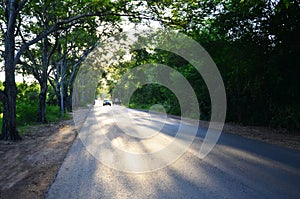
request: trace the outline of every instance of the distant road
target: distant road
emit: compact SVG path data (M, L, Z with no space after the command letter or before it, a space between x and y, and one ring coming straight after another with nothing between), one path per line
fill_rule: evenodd
M171 143L179 127L180 120L169 118L163 123L164 119L159 115L150 117L144 112L124 108L119 106L105 107L96 104L91 110L65 160L57 176L46 197L47 199L68 198L81 198L85 199L104 198L214 198L237 198L250 199L267 198L274 199L279 198L294 199L300 199L300 151L280 147L230 134L223 133L211 153L203 159L198 158L198 152L206 132L205 128L200 127L192 146L178 159L173 163L161 169L145 173L131 173L114 169L106 163L112 162L118 168L123 166L125 170L152 167L146 159L131 159L123 153L112 156L110 151L116 150L116 148L138 154L149 154L154 153L156 149L161 149ZM126 125L125 112L133 117L137 125ZM172 151L162 157L162 161L173 155ZM121 125L117 126L115 119L120 121ZM152 164L160 165L156 161Z

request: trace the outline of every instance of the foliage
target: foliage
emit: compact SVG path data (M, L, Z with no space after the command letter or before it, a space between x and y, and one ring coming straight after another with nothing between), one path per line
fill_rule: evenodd
M17 104L16 111L17 109L17 123L20 127L29 125L36 124L36 121L38 105L39 85L36 83L30 83L32 84L24 83L18 83L17 85L18 89ZM62 119L60 114L59 107L55 105L49 105L51 106L47 106L47 118L48 122L56 122ZM2 115L1 113L0 124L2 123ZM0 82L0 87L2 87L4 83ZM0 107L1 112L2 114L2 103ZM68 118L68 116L65 117Z
M180 109L180 107L177 99L175 95L168 89L160 85L156 84L146 84L146 85L142 87L137 89L133 94L130 100L129 106L130 108L147 109L145 110L150 109L152 105L159 104L163 106L164 106L166 112L170 114L174 114L179 115L181 114Z
M149 2L149 6L156 10L156 17L163 19L163 25L174 27L195 39L207 50L217 65L223 78L226 90L227 100L227 122L233 122L248 125L260 125L300 130L300 73L299 56L300 32L299 28L300 10L299 2L290 0L268 1L242 1L238 0L220 1L212 1L208 0L199 2L178 0L173 2L171 7L169 1ZM146 63L160 63L165 64L179 71L191 84L197 95L201 113L201 119L210 120L210 100L208 91L201 77L190 64L176 55L156 49L149 53L145 49L133 52L134 58L130 64L129 68ZM167 94L167 90L163 90L156 85L142 87L136 90L132 99L131 106L150 108L150 104L160 102L164 104L165 100L174 101L174 96ZM167 17L165 12L160 12L157 5L161 5L168 4L170 13ZM168 108L168 113L179 114L177 105L172 103L173 108ZM168 99L160 99L160 96L168 95Z
M227 91L228 103L228 113L227 120L230 121L253 125L270 125L276 127L282 127L290 129L299 129L300 125L299 108L300 97L299 64L299 36L299 4L295 1L280 1L276 4L270 0L263 3L259 2L236 3L232 1L214 23L215 30L221 35L224 35L221 39L208 41L205 46L217 63L222 73ZM237 24L244 24L242 28Z

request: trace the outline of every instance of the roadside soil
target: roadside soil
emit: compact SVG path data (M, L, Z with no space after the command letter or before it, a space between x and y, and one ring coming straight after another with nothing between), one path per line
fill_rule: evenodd
M33 126L26 130L26 133L22 141L16 142L12 142L0 141L0 198L7 199L28 199L43 198L46 192L56 176L56 174L77 134L73 120L66 120L56 124L52 124ZM233 124L226 124L224 127L224 131L230 133L235 134L253 139L262 140L262 141L290 148L300 150L300 138L299 134L290 134L285 130L277 130L269 128L261 127L242 126ZM199 121L201 126L208 126L208 122ZM80 122L82 120L84 118L79 118ZM76 117L74 120L77 121Z
M300 150L300 132L296 132L296 131L291 132L285 129L275 129L266 127L248 126L243 126L235 124L225 124L224 129L225 132L238 135L252 139L254 139L269 143L280 146L285 147L292 149Z
M0 141L0 146L0 198L11 199L28 199L43 198L45 193L52 182L60 166L61 165L68 150L76 136L76 132L73 120L65 120L56 124L52 124L33 126L26 130L22 140L17 142Z
M285 129L276 129L268 127L250 126L243 126L238 124L230 123L226 123L223 128L223 132L241 136L252 139L258 140L276 145L289 148L292 149L300 150L300 132L293 131L289 131ZM200 126L207 127L209 126L209 123L205 121L200 121L199 124Z

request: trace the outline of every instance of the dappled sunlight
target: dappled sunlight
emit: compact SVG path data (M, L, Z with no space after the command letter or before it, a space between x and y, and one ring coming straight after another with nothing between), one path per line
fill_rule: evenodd
M95 180L102 179L102 186L106 187L106 189L102 190L104 195L106 194L112 194L116 198L123 198L124 196L130 196L133 192L137 198L163 198L167 198L176 195L176 197L181 198L188 197L187 193L198 193L200 198L208 196L204 194L210 193L214 196L219 197L218 193L222 193L223 196L231 196L228 192L231 188L232 184L236 183L236 180L229 178L226 184L222 184L223 179L218 177L218 173L222 176L227 176L230 174L219 169L215 166L221 164L220 160L215 161L210 159L203 161L198 161L199 159L193 157L188 152L172 164L165 168L148 173L136 173L136 174L119 171L114 171L113 169L109 168L102 164L100 164L95 172ZM114 160L117 161L121 161L127 167L144 167L145 162L141 159L137 159L129 155ZM245 196L250 189L251 188L245 188L242 183L235 189L245 189ZM103 176L118 176L112 179L107 177L103 179Z
M122 128L116 124L117 117L116 119L112 109L92 109L85 123L82 127L83 132L80 133L79 136L86 148L96 159L100 160L105 164L117 169L133 172L147 172L163 168L175 161L188 149L195 135L188 133L191 132L196 132L197 126L186 124L177 125L176 122L167 120L165 121L159 121L159 117L152 117L153 122L149 122L149 125L144 125L141 130L140 125L126 125L125 120ZM174 130L172 134L167 134L163 132L169 128L175 123L177 127ZM147 114L131 110L131 114L137 117L139 113L147 118L139 117L148 120ZM161 132L154 128L153 121L160 123ZM128 110L122 108L116 109L119 114L123 114ZM141 137L138 135L150 135L150 137L146 136Z
M107 117L104 121L101 116L96 118L99 123L102 134L108 134L109 131L111 135L118 130L117 137L110 138L112 137L106 137L112 142L112 146L124 151L134 153L153 153L157 151L161 150L167 145L165 144L170 144L173 139L172 137L162 134L158 131L153 130L151 125L145 125L142 132L139 133L145 134L149 131L155 131L155 135L154 135L147 139L142 139L138 136L139 134L137 133L139 129L137 131L134 127L136 126L122 126L131 131L130 135L123 133L123 129L117 128L113 119Z
M184 193L188 189L192 193L200 189L206 190L211 188L205 187L205 183L213 184L213 179L210 179L206 171L196 164L192 163L189 170L182 171L183 168L187 166L188 163L186 157L181 160L179 160L171 166L161 170L159 170L149 173L138 174L126 173L120 171L116 171L107 167L102 164L99 164L95 171L94 180L97 181L101 178L101 186L106 187L102 191L103 196L110 194L114 196L114 198L124 198L124 196L129 197L134 193L137 198L170 198L175 193L176 197L181 198L188 196ZM124 157L127 161L128 166L137 167L142 164L141 160L133 159L130 157ZM111 178L108 176L116 176L115 178Z
M124 147L125 143L124 143L122 138L118 137L116 138L115 138L111 141L112 145L113 146L118 148L123 147Z
M115 108L109 113L111 113L111 117L114 121L117 126L126 134L130 136L147 139L152 137L159 133L159 131L163 128L164 124L163 121L159 121L161 125L153 125L153 122L149 116L150 115L143 112L138 112L128 109L119 109Z

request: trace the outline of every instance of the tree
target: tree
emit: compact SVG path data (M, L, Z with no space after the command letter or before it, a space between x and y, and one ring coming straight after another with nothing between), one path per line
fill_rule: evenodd
M19 5L19 1L15 0L7 0L5 5L1 4L2 10L5 10L5 19L2 15L1 31L2 30L4 37L4 44L5 50L4 54L5 62L5 81L4 85L5 87L4 91L0 91L0 97L3 103L3 123L2 130L1 139L6 139L16 140L21 139L19 135L16 128L16 105L17 89L15 81L15 67L19 59L21 51L19 51L15 56L15 35L17 19L20 11L25 5L26 1L24 0ZM3 22L5 22L5 27L3 27ZM3 29L6 28L6 30Z
M76 28L71 28L65 31L65 33L61 35L60 43L58 49L57 56L53 57L54 68L53 72L53 76L49 76L50 83L55 90L59 105L63 115L65 109L72 112L72 96L73 84L78 72L80 66L91 52L97 45L97 39L98 41L97 33L101 38L100 30L98 33L96 29L100 24L92 25L85 24L82 26L76 26ZM106 29L102 30L107 32L109 25L107 24L111 22L106 22Z
M104 1L92 1L84 3L80 1L46 1L41 3L37 0L33 1L23 0L7 0L4 4L3 0L0 5L1 9L1 29L4 36L5 78L5 90L0 92L0 98L3 104L3 117L2 132L0 138L7 140L16 140L20 139L16 126L16 103L17 89L15 81L15 75L16 65L20 62L20 58L29 47L42 40L49 35L68 26L72 26L82 22L82 19L88 18L93 16L97 16L103 18L112 18L124 15L130 16L132 17L137 16L136 12L129 12L133 8L130 6L125 6L129 1L120 1L116 2ZM36 32L38 34L28 36L26 41L19 41L18 38L22 25L25 25L23 20L31 16L24 16L26 13L24 7L35 10L37 7L46 2L52 2L55 4L55 8L62 13L57 12L57 15L63 15L54 22L50 23L48 27L44 27ZM63 11L64 8L73 8L71 10L76 10L76 13L67 13L67 17ZM36 24L40 22L31 21L30 23ZM16 41L18 41L18 45L16 45Z
M45 37L33 47L28 49L24 55L27 59L22 62L23 66L27 73L32 74L39 83L40 87L39 102L37 117L37 121L43 123L47 123L46 116L46 99L48 87L48 80L53 72L56 74L62 73L66 60L65 55L62 57L57 58L55 55L63 48L61 43L65 42L67 47L69 39L72 47L71 48L75 49L80 50L80 43L84 43L89 45L93 45L93 40L92 38L96 36L96 29L97 25L92 18L88 18L81 21L82 24L79 24L74 27L66 27L65 29L56 31L52 34ZM40 22L36 25L36 28L32 30L33 27L29 25L23 32L31 32L33 35L35 29L43 29L43 27L49 27L49 24L55 23L58 17L55 8L56 4L52 2L49 2L42 5L35 11L36 13L35 17ZM84 33L79 31L81 26L85 27L84 31L90 34L85 38L81 37L79 41L78 37L75 45L75 37L66 39L63 33L72 34L70 33L79 35ZM60 99L60 87L62 90L65 86L53 87L59 89L56 93L58 92L57 99ZM61 80L65 79L65 75L61 75ZM77 55L77 52L73 52L71 56ZM69 52L69 48L64 51ZM41 13L45 13L42 16ZM85 47L89 47L86 44ZM61 68L58 71L57 68ZM67 89L65 87L65 92ZM58 60L55 60L56 57Z

